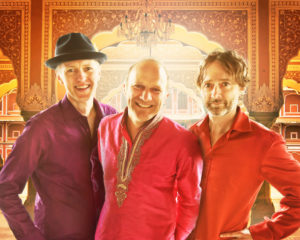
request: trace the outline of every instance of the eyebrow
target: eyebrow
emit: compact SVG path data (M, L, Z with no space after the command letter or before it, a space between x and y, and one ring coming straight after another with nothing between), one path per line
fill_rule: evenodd
M89 63L85 63L87 64L82 64L83 67L89 66L93 66L93 64ZM72 65L66 65L64 66L69 68L70 67L79 67L75 65L70 64Z
M221 79L216 79L219 81L232 81L228 78L223 78ZM206 80L201 81L204 82L215 81L213 79L210 79Z
M75 67L75 65L66 65L65 63L65 67Z

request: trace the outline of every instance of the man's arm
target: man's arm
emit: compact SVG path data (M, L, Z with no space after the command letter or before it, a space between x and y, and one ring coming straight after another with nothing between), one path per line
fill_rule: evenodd
M296 231L300 226L300 164L287 152L285 143L282 138L283 137L274 134L274 138L270 147L262 161L261 172L262 176L278 190L283 196L283 197L280 203L281 208L278 212L274 213L271 219L267 219L264 221L250 227L250 230L253 240L277 239L281 239L286 237Z
M91 176L94 196L97 214L97 217L99 217L104 203L105 197L105 192L103 178L103 173L102 166L99 159L98 152L98 146L96 146L93 150L91 156L91 166L92 164L91 171ZM97 144L98 145L99 145L99 140Z
M195 226L196 222L199 212L199 206L201 193L200 184L203 163L200 148L196 139L192 137L184 143L181 150L180 158L178 166L177 175L178 204L177 209L177 220L175 236L175 240L181 240L186 239L191 232Z
M22 204L21 199L17 196L22 192L27 181L36 167L38 163L39 157L41 154L41 144L37 138L37 134L33 135L30 124L27 124L22 134L15 143L12 151L5 163L3 168L0 173L0 207L8 223L16 238L23 240L43 240L45 239L40 232L34 225L29 215Z

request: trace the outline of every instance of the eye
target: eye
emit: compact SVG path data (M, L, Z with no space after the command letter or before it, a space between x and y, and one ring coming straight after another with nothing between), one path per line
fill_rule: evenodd
M143 85L135 84L137 85L133 85L133 88L140 90L144 89L144 86Z
M212 84L210 83L204 83L203 86L205 88L211 88L212 86Z
M83 69L86 71L92 71L93 69L93 67L89 66L88 66Z
M231 85L230 82L222 82L222 85L223 87L227 87Z
M152 88L151 90L155 93L160 93L161 91L161 89L159 88Z
M76 71L72 68L69 68L65 71L68 73L72 73Z

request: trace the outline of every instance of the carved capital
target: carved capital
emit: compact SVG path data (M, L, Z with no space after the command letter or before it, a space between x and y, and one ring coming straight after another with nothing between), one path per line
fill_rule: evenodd
M55 97L53 96L49 99L43 92L43 91L40 86L35 83L31 86L29 90L24 96L25 97L19 97L19 95L18 94L17 102L21 109L23 111L38 112L49 107L50 106L55 103Z
M282 97L280 96L277 98L274 97L271 90L270 91L269 87L264 84L255 92L255 94L249 97L249 102L247 103L247 107L250 113L251 112L277 112L279 111L282 104Z

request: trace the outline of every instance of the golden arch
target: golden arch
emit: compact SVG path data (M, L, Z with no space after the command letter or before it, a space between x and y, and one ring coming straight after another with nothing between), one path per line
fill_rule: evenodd
M206 36L198 32L188 32L186 28L181 25L174 24L174 33L170 35L170 40L174 40L180 42L184 45L187 45L193 47L203 53L208 53L217 49L224 49L219 43L212 41L208 40ZM125 37L118 34L118 25L110 31L102 32L94 35L91 39L97 49L102 50L106 48L106 47L115 46L122 42L127 41ZM184 86L183 84L172 82L174 88L177 88L184 92L189 96L196 101L199 106L201 105L199 97L197 97L194 91ZM121 94L122 90L122 85L110 90L107 94L101 101L108 104L110 100L115 96Z
M170 35L170 40L175 40L194 47L205 53L210 52L217 49L224 49L219 43L212 41L208 40L206 36L198 32L188 32L186 28L181 25L175 24L175 29L174 33ZM92 37L92 41L99 50L103 49L106 47L114 45L127 40L124 36L120 36L118 33L118 26L115 26L112 31L102 32Z

